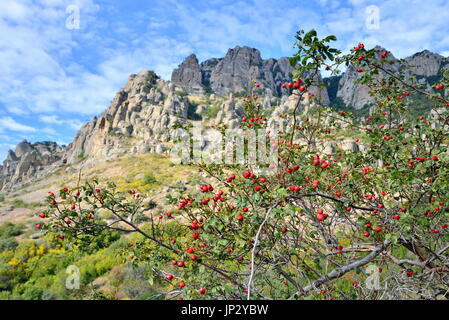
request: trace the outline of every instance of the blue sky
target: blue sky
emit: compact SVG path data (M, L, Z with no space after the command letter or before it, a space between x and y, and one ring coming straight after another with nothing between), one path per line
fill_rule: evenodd
M0 0L0 161L5 158L7 151L23 139L33 142L49 140L67 144L72 140L78 128L84 123L107 108L114 95L125 83L129 74L145 69L154 70L165 79L169 79L172 70L188 55L194 51L201 60L223 56L229 48L238 45L247 45L259 48L264 58L292 55L293 36L299 28L307 29L316 28L321 35L335 34L339 39L337 46L345 51L356 43L363 42L368 46L379 44L389 49L398 57L404 57L425 49L449 56L449 3L444 0L391 0L387 1L349 0L344 1L328 0L307 1L295 0L255 0L245 1L197 0L193 1L151 0ZM79 9L80 29L67 28L67 20L73 16L73 6ZM378 11L379 25L375 18Z

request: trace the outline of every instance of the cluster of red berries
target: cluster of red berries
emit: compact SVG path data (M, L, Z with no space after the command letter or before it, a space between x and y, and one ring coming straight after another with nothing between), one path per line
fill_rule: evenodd
M304 82L300 79L298 79L294 82L284 83L280 86L285 89L287 87L291 89L291 88L295 90L300 90L298 91L303 92L307 90L307 89L304 85L300 85Z
M203 193L207 192L212 191L214 190L212 186L213 185L208 184L210 185L200 185L200 189Z
M324 213L325 212L321 209L318 209L317 212L317 220L321 222L327 219L328 215Z
M193 202L193 200L183 199L179 204L178 206L178 210L182 210L185 206L191 206Z
M235 174L233 174L228 178L226 180L227 183L231 183L236 177Z
M251 179L255 177L254 173L250 172L252 171L246 170L243 175L243 178L247 179L251 178Z

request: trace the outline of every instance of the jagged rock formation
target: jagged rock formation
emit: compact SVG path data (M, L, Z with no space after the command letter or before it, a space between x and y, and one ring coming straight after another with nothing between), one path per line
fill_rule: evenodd
M202 72L197 58L195 54L191 54L178 68L173 71L172 76L172 83L180 86L184 90L191 94L200 95L204 93L204 89L202 85Z
M446 58L438 54L433 53L428 50L423 51L415 54L410 57L405 59L406 63L414 68L410 71L422 77L432 77L436 76L444 69L449 69L449 58Z
M187 116L189 102L183 97L176 94L172 84L161 79L152 71L143 71L138 74L130 76L125 86L117 93L108 109L97 118L86 124L79 130L73 142L68 147L67 156L67 163L72 163L87 156L91 158L99 158L110 157L126 152L162 152L164 143L172 140L176 134L172 127L176 124L184 123ZM134 141L130 147L130 139Z
M0 167L0 190L11 190L23 184L45 176L65 166L70 166L81 161L86 165L125 154L136 153L162 153L167 151L173 141L177 139L179 134L173 127L178 124L182 125L190 121L200 121L207 125L217 125L224 123L230 128L237 128L244 104L235 98L249 82L254 80L260 83L261 103L263 109L272 110L273 121L286 125L281 115L295 106L297 97L282 95L281 83L291 80L292 69L287 58L262 60L259 50L248 47L238 47L229 50L224 58L213 58L200 63L195 55L190 55L173 73L171 82L162 80L153 71L144 71L130 76L126 84L115 96L111 104L104 113L82 126L69 146L58 146L55 142L30 143L26 141L21 142L14 151L9 151L7 158ZM327 89L309 88L309 92L319 97L322 103L326 104L339 98L347 105L359 108L372 102L367 89L360 85L353 83L360 75L350 66L342 76L322 80L320 73L316 76L318 81L324 81L332 85ZM449 59L427 51L423 51L403 60L406 65L416 66L413 72L417 74L417 80L425 83L429 86L437 81L444 69L449 69ZM180 94L179 88L193 95L206 95L209 106L203 101L197 105L193 113L200 118L192 118L192 104L184 94ZM346 141L339 146L344 149L354 150L359 147L350 141ZM329 152L339 145L331 145L323 147ZM390 68L399 68L398 60L390 56L396 62ZM215 113L211 111L211 107L215 107ZM377 51L385 50L378 46ZM308 113L307 107L302 111Z
M61 159L66 148L58 145L54 142L40 142L32 144L25 140L17 144L15 151L10 150L6 159L0 167L0 190L5 189L11 189L16 185L22 184L34 179L42 177L57 168L53 164Z
M428 88L441 77L441 72L449 67L449 59L437 54L425 50L399 61L390 53L388 57L393 63L388 69L395 71L401 66L408 66L412 68L405 71L406 77L416 73L416 80L427 85ZM338 86L336 96L346 105L356 109L360 109L367 105L371 104L373 100L369 93L368 87L354 82L359 79L360 75L353 66L349 66L345 73L338 79ZM378 53L386 50L379 46L374 47ZM329 93L330 96L335 96L335 94Z
M282 93L280 86L282 82L290 81L293 69L290 64L287 58L273 59L262 60L259 50L245 46L242 47L238 46L232 49L229 49L225 57L220 59L214 58L205 61L199 64L195 55L190 55L172 74L172 83L191 94L201 94L205 92L213 92L222 96L226 96L230 93L238 93L244 90L244 86L248 86L251 81L256 81L260 83L263 90L267 93L280 96Z

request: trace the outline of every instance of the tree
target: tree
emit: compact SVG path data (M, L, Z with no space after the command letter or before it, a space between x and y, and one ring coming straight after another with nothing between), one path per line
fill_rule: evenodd
M449 170L447 148L449 117L449 101L443 89L449 84L448 74L429 92L404 75L404 69L391 70L388 52L377 52L358 45L345 55L330 45L336 38L332 35L321 40L313 29L309 32L299 31L296 36L297 53L289 60L296 70L292 82L281 86L287 93L294 96L295 106L282 117L286 125L277 137L270 137L271 143L278 147L278 163L274 174L264 174L253 163L235 164L199 164L199 169L210 177L197 190L175 197L168 195L168 202L178 208L161 216L153 215L149 227L143 228L138 224L143 214L141 195L133 190L128 194L117 193L113 184L102 186L95 180L73 189L61 189L58 199L52 192L48 195L49 207L44 213L46 221L37 227L53 232L64 241L82 244L106 229L142 234L142 241L130 244L130 259L135 264L144 263L150 265L151 277L165 284L165 298L307 299L311 298L338 299L391 299L448 297L448 232ZM360 74L359 84L369 87L375 102L371 115L360 124L355 124L352 115L344 111L337 112L320 104L320 92L324 85L318 81L318 71L324 68L336 75L341 65L353 65ZM270 120L261 108L254 91L261 86L253 82L246 97L241 126L244 130L263 129L270 133ZM323 153L325 143L337 141L343 124L358 132L357 151L340 149L328 154ZM408 120L407 98L412 95L422 95L434 109L433 117ZM108 210L115 219L106 222L97 217L100 210ZM309 104L313 118L300 112Z

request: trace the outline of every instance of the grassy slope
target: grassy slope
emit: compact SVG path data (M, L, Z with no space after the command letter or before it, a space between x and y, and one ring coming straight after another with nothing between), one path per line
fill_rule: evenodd
M62 250L57 253L60 258L55 257L55 253L47 239L29 240L35 232L34 224L38 221L35 214L43 205L43 201L48 191L56 191L66 186L70 187L76 185L78 180L78 173L61 170L55 174L6 195L4 201L0 205L0 225L10 222L24 225L23 231L14 236L0 237L4 241L16 241L20 245L14 250L0 252L0 264L19 263L9 268L24 268L38 259L37 268L49 268L48 263L53 264L54 274L47 274L45 283L37 282L32 274L27 275L29 280L15 287L12 295L0 287L0 298L9 298L42 299L43 295L51 293L53 298L69 298L61 280L64 276L66 265L71 263L83 265L81 272L84 279L89 279L94 288L101 288L101 293L93 290L96 296L91 298L104 298L121 299L142 297L154 291L154 286L149 286L143 279L144 270L134 270L116 258L130 240L125 238L112 243L110 247L92 253L74 257L69 253ZM115 182L121 191L136 189L144 195L157 203L156 212L163 212L165 208L165 193L176 191L181 185L188 184L197 179L192 167L171 164L168 156L151 154L126 156L116 160L101 163L91 168L83 170L81 179L89 179L93 177L98 177L100 181L108 181ZM41 256L23 258L22 250L28 251L33 244L45 247ZM57 264L54 259L67 262ZM144 286L137 286L136 283L146 283ZM13 210L5 208L14 206Z

